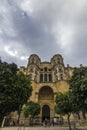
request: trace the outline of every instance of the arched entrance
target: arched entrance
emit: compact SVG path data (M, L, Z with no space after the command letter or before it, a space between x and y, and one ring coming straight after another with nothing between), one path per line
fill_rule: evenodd
M42 121L46 118L50 119L53 115L54 117L54 96L53 89L51 87L47 86L44 86L40 88L38 96L38 101L42 108L41 113L41 115L40 115L42 119Z
M50 107L48 105L44 105L42 108L42 121L46 120L45 119L45 118L50 119Z
M39 91L39 97L38 95L39 100L49 100L47 101L52 100L54 99L54 96L52 88L51 88L48 86L43 86Z

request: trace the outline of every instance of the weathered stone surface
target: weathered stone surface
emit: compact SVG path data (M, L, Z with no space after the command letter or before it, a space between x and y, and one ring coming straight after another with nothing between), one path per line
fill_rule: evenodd
M31 77L32 81L32 85L33 89L32 96L31 95L30 100L34 101L39 103L41 107L41 111L39 115L42 119L45 119L47 115L48 120L49 119L50 119L55 116L56 116L55 111L54 113L54 108L56 93L61 92L63 92L68 91L69 87L67 80L72 76L73 68L68 65L65 67L62 56L59 54L53 56L53 58L51 58L50 62L41 62L41 60L38 55L32 54L28 59L28 64L26 68L21 66L20 71L22 71L26 74L29 74Z

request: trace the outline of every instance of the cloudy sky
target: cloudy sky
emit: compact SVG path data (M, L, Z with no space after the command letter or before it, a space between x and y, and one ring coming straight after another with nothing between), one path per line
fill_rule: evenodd
M87 66L87 0L0 0L0 56L3 60L11 63L14 62L19 66L27 66L27 58L33 53L38 55L41 59L41 61L50 61L51 58L56 54L60 54L63 56L65 65L70 64L70 66L78 66L81 64Z

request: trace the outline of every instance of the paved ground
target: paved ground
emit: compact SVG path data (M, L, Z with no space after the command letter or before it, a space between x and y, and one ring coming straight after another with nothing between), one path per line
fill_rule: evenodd
M12 127L0 128L0 130L69 130L69 128L67 127L62 127L54 126L56 127L50 126L52 127L24 127L26 128L22 127ZM87 127L81 127L79 128L77 129L79 130L87 130ZM72 128L72 130L73 130L73 129Z

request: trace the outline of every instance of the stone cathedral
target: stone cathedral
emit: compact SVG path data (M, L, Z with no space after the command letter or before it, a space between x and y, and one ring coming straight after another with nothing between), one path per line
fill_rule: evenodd
M59 54L54 55L50 60L50 62L46 61L42 62L38 55L34 54L32 54L28 59L28 63L26 69L25 67L21 67L20 70L24 72L25 74L29 74L31 78L32 82L32 86L33 90L32 95L30 98L30 100L34 101L39 103L41 107L41 110L39 116L43 121L46 118L50 119L56 116L57 116L54 110L55 101L56 93L59 92L63 92L68 91L69 87L68 80L72 76L73 68L68 65L65 67L63 59L63 57Z

